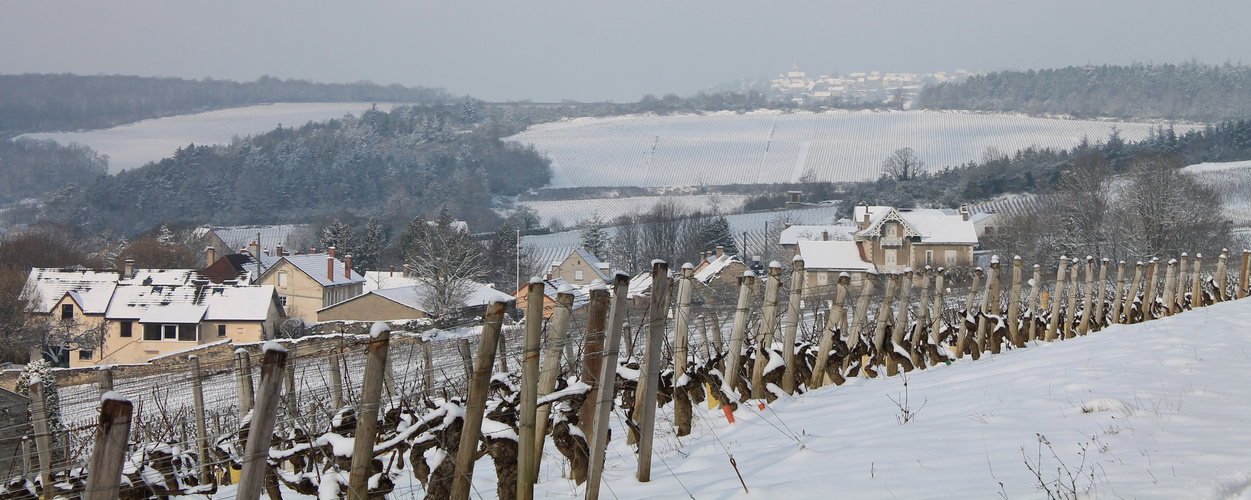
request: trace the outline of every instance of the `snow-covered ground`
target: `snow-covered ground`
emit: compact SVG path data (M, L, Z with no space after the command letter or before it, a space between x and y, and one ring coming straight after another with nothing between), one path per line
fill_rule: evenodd
M271 131L280 124L286 127L300 126L310 121L318 122L364 111L374 104L359 102L335 102L331 103L284 103L250 106L148 120L107 129L72 132L59 132L26 134L21 137L52 139L64 144L74 142L86 145L100 153L109 156L109 172L114 173L139 166L171 155L176 149L193 143L199 145L229 143L235 135L241 137ZM378 103L378 109L389 111L398 104Z
M598 213L600 218L607 222L620 216L632 213L645 213L659 202L671 200L688 211L698 210L707 213L722 213L739 211L749 196L737 194L713 194L711 195L680 195L648 196L551 201L522 201L516 205L532 208L547 225L556 220L567 226L579 224L584 221L589 220L594 213Z
M1238 161L1236 162L1204 163L1184 167L1183 171L1191 173L1201 182L1213 188L1221 194L1224 214L1228 219L1234 221L1235 228L1244 228L1251 227L1251 161Z
M630 116L576 119L534 126L507 139L533 145L553 160L553 186L681 186L797 182L807 174L824 181L858 181L878 178L882 161L897 148L912 147L932 170L979 159L988 146L1007 153L1031 146L1069 148L1083 140L1104 141L1115 127L1125 139L1139 140L1158 124L1038 118L1019 115L934 111L844 111L783 113L764 111L741 114L725 112L706 115L660 116ZM1178 134L1195 127L1176 126Z

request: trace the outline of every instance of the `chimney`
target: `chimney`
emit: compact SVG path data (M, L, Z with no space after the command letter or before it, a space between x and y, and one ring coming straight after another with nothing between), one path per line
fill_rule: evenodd
M281 257L285 255L282 243L278 243L276 246L276 256Z
M316 248L315 244L311 244L309 253L311 254L315 254L316 252Z
M332 256L327 256L327 279L332 282L334 281L334 267L335 261Z
M724 254L724 247L723 245L719 245L715 247L716 256L719 260Z
M970 211L968 205L961 205L960 209L960 213L963 221L969 221L970 217Z
M212 246L207 246L205 250L206 252L206 267L213 265L217 259L215 248Z
M269 250L267 247L263 247L262 249L262 253L267 256L269 256L270 255Z
M259 245L257 241L252 241L248 247L248 251L253 257L259 261L260 249Z
M824 230L822 234L822 241L829 241L829 234L828 230Z
M390 267L389 277L393 277L394 275L394 267L392 264Z
M328 253L329 257L334 258L335 256L336 251L336 247L335 246L331 246L329 247L328 248Z
M124 262L124 267L123 278L132 278L134 275L134 260L130 259L126 259Z
M350 268L352 260L352 255L345 255L345 266L344 273L345 279L351 279L351 270Z
M402 276L404 277L408 277L409 273L409 265L406 259L403 264L402 271Z

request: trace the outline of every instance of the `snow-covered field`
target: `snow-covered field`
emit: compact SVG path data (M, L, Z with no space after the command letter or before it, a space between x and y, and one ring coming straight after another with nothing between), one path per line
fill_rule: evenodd
M1251 226L1251 161L1240 161L1238 162L1204 163L1187 166L1182 170L1194 174L1199 181L1217 190L1222 197L1224 215L1230 220L1234 221L1234 226L1243 228Z
M77 142L109 156L109 172L114 173L169 156L178 148L194 143L200 145L229 143L234 136L240 137L271 131L280 124L287 127L300 126L310 121L323 121L366 110L374 104L359 102L337 102L333 103L283 103L242 107L141 121L137 123L100 130L27 134L21 137L56 140L61 143ZM378 108L389 111L398 104L380 103Z
M533 146L553 159L553 186L681 186L797 182L808 172L821 181L858 181L878 178L882 161L897 148L912 147L931 169L939 169L977 159L991 146L1008 153L1033 145L1068 149L1085 137L1093 141L1105 140L1115 126L1124 138L1137 140L1146 136L1157 124L1037 118L1017 115L927 111L831 111L820 113L755 112L743 114L725 112L699 116L631 116L577 119L538 125L507 139ZM1195 127L1176 126L1178 134Z
M715 194L711 195L674 195L551 201L527 201L516 203L520 206L532 208L547 225L557 220L566 225L574 225L590 219L593 213L598 213L601 220L610 221L622 215L646 212L659 202L672 200L685 210L722 213L740 210L749 196L733 194Z

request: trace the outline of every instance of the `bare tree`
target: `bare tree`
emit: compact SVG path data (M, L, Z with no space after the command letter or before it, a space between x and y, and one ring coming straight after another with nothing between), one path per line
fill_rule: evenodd
M1213 250L1230 244L1230 227L1221 212L1222 205L1219 194L1180 170L1180 164L1174 157L1154 156L1132 160L1128 168L1130 182L1118 192L1113 218L1127 252L1138 255L1163 256L1175 255L1185 251Z
M925 166L923 161L919 158L913 149L909 147L905 147L897 150L888 157L883 163L883 173L892 177L899 181L907 181L917 176Z
M445 209L435 221L427 222L419 216L410 222L401 238L404 243L404 252L410 264L410 274L418 283L417 292L424 305L432 315L440 316L459 310L473 290L473 280L483 277L487 270L482 246L471 238L467 231L457 226Z

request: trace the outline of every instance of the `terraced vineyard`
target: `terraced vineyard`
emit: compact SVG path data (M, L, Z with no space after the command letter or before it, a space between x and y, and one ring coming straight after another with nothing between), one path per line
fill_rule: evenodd
M727 112L698 116L634 116L577 119L535 126L506 140L533 145L553 161L553 187L598 186L682 186L797 182L808 173L820 181L860 181L878 178L882 160L895 149L913 147L932 171L978 159L988 146L1008 153L1031 146L1062 148L1074 147L1084 137L1096 142L1106 139L1115 127L1125 139L1140 140L1158 124L1037 118L1015 115L927 111L832 111L820 113L757 112L738 114ZM1176 126L1176 131L1181 134L1197 126Z

